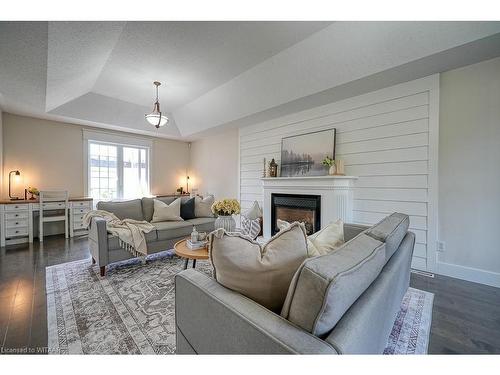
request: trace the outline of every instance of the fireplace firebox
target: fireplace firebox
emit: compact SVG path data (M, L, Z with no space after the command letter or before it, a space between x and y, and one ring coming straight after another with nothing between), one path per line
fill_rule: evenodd
M273 235L278 232L277 221L279 219L290 222L298 221L305 224L307 235L309 235L321 229L321 206L321 195L315 195L285 194L277 193L271 193L271 234Z

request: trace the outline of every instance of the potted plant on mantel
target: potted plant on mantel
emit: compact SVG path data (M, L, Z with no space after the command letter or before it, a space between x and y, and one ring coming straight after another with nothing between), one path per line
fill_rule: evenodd
M215 230L220 228L224 229L228 232L233 232L236 227L236 223L232 215L239 214L240 212L240 206L239 202L235 199L222 199L222 200L215 201L211 207L211 210L213 214L217 215L217 218L215 222Z
M335 160L331 158L328 156L326 156L324 160L322 162L323 165L329 167L328 174L331 175L335 175L336 173Z

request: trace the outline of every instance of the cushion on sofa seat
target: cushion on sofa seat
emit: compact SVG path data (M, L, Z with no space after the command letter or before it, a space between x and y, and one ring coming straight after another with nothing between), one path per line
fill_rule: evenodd
M116 249L120 248L118 237L111 234L108 234L108 249ZM152 232L146 233L145 232L145 237L147 242L156 241L157 239L157 231L155 230L150 231Z
M211 218L197 218L194 219L176 222L161 222L151 223L157 228L157 234L158 240L164 240L182 237L186 237L190 235L192 231L192 227L196 226L198 232L208 232L213 231L214 227L214 223L215 219Z
M375 239L386 243L386 261L388 261L396 251L398 249L401 242L407 233L409 225L409 216L401 213L393 213L382 220L367 230L365 233Z
M108 211L114 214L120 219L131 219L140 221L145 220L143 214L142 208L141 199L134 199L136 200L122 201L101 201L97 203L97 209L102 210Z
M216 228L214 228L215 218L196 218L194 219L186 220L187 223L191 223L189 224L192 225L196 226L196 227L199 232L198 228L206 228L201 230L206 231L212 231Z
M192 231L192 225L187 221L166 221L162 222L151 223L156 227L158 240L163 240L181 237L185 236L187 237Z
M365 234L362 233L335 251L326 255L307 259L296 272L291 282L281 314L286 319L314 335L322 337L332 330L343 315L349 308L377 277L385 264L385 244Z

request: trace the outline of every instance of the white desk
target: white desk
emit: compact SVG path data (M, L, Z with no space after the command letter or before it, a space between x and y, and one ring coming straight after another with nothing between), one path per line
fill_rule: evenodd
M4 247L7 245L28 242L33 242L33 219L35 212L39 212L39 204L38 200L19 200L17 201L3 200L0 203L0 246ZM82 222L84 214L92 209L92 198L82 197L70 198L68 203L69 207L69 235L71 237L88 233L87 229L83 226ZM64 209L64 203L53 202L48 202L44 204L44 210L55 210Z

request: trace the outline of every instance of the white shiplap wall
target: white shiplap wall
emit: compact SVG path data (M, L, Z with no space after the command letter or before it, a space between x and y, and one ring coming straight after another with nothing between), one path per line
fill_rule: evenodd
M336 158L345 160L346 174L358 176L354 192L354 219L355 223L374 224L388 214L395 211L406 213L410 216L410 228L416 235L416 244L412 264L414 268L433 271L435 266L435 249L437 222L437 165L439 76L435 75L297 113L262 123L251 125L240 129L240 198L243 208L248 208L255 199L262 205L263 193L260 179L263 172L263 159L275 158L279 162L282 137L331 128L337 128L337 139Z

